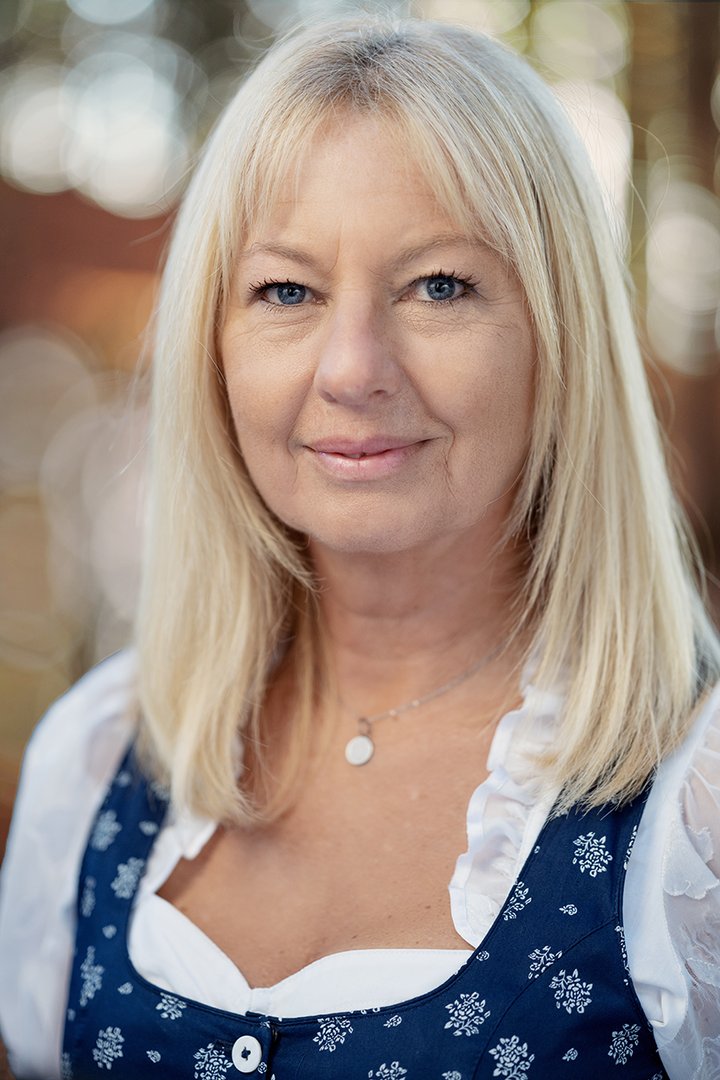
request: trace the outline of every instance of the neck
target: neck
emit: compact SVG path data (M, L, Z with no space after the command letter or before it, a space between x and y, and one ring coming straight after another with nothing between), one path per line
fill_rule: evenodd
M520 578L521 552L509 549L479 561L476 551L438 550L437 544L430 550L375 556L339 553L321 549L312 551L321 586L321 607L331 667L342 699L351 710L366 714L377 713L430 692L508 643L498 656L478 672L477 680L497 680L498 670L515 675L522 652L521 643L511 639L513 606Z

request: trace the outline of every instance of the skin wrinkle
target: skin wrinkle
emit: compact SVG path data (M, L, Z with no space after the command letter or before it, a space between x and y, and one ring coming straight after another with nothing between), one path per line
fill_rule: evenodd
M220 338L229 399L240 445L251 476L270 509L293 529L309 534L312 553L320 545L381 548L421 540L423 531L450 533L459 541L468 528L480 530L474 550L496 550L510 497L527 454L535 359L534 341L522 293L507 264L481 241L470 240L443 216L421 172L398 158L393 138L356 119L361 144L372 130L372 155L348 137L346 125L336 137L325 132L318 149L327 155L320 169L317 152L306 155L298 186L299 204L279 203L264 220L262 231L248 238L236 265L227 316ZM342 486L323 478L302 446L320 437L363 437L380 434L421 439L423 466L405 468L382 484ZM441 303L424 299L426 276L441 273L472 282L459 298ZM281 307L277 295L252 293L265 282L294 282L310 291L298 305ZM331 180L340 157L342 183Z
M403 250L391 262L388 268L396 272L423 255L428 255L441 247L449 247L454 244L465 247L483 247L489 250L488 246L480 240L471 240L454 232L446 232L438 235L430 240ZM308 254L300 249L280 244L268 242L263 243L255 242L239 254L239 262L258 254L275 254L302 264L319 271L319 264ZM280 201L278 207L293 205L288 202ZM331 268L332 271L337 264L337 257Z
M406 248L388 263L385 274L380 268L369 267L369 272L379 280L392 287L392 273L399 273L403 268L424 255L429 255L440 247L448 249L456 247L463 252L466 260L478 252L495 254L493 249L478 237L472 238L456 232L443 232L428 241ZM342 237L342 233L336 245L336 254L325 275L320 263L309 253L301 248L273 242L253 243L241 252L237 258L231 292L236 289L239 274L245 268L244 264L258 254L274 255L287 260L294 261L313 270L321 277L330 278L338 263ZM281 199L277 204L277 212L286 211L296 204ZM501 299L492 300L488 295L480 294L487 305L503 303ZM510 266L502 266L508 281L515 277ZM480 288L481 282L477 282L476 289Z

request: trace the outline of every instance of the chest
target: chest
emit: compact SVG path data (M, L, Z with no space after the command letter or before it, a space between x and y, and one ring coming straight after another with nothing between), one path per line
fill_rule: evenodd
M392 786L373 798L358 800L352 793L321 783L312 786L292 814L273 826L247 831L219 828L197 859L180 862L159 892L161 896L179 909L230 957L252 986L270 986L324 955L354 949L397 948L459 948L467 945L452 926L448 890L457 857L466 847L466 815L473 784L457 784L449 797L416 778L410 783ZM364 778L352 775L350 781L364 782Z

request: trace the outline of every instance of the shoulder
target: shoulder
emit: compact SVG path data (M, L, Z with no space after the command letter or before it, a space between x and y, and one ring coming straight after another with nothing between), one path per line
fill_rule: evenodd
M681 744L660 766L648 801L643 825L658 851L662 851L662 883L666 896L685 896L698 898L717 888L718 880L711 865L714 861L714 851L720 850L720 684L706 697L697 710L693 723Z
M718 841L711 846L720 849L720 684L705 699L698 709L692 725L678 749L663 762L658 772L651 799L654 808L662 820L665 845L671 850L672 858L666 862L664 883L673 893L698 890L705 875L702 870L710 860L709 841L712 836ZM695 884L680 881L674 869L683 865ZM715 888L717 879L707 881L707 888ZM678 858L684 853L685 859Z
M129 650L114 655L90 671L48 710L34 732L27 747L0 882L0 1027L14 1067L20 1074L54 1076L57 1072L68 975L73 946L76 886L79 867L92 820L135 727L135 655Z
M134 653L128 650L114 655L91 670L51 707L36 727L26 749L3 869L3 895L18 867L24 868L23 880L27 879L27 863L30 858L35 869L46 852L57 872L80 857L85 836L113 772L129 741L135 725L133 704L136 663Z
M670 1076L704 1076L713 1054L720 1055L720 997L717 975L720 959L717 931L720 921L720 685L704 699L685 738L677 749L661 764L646 807L629 864L625 896L625 918L630 966L634 981Z
M93 749L97 739L108 733L108 728L120 727L128 731L132 723L131 713L137 664L134 650L123 650L106 659L88 672L51 706L36 728L28 744L24 760L22 780L38 768L58 769L61 760L68 765L86 763L87 753Z
M25 752L8 848L8 857L25 823L44 822L52 831L52 820L61 819L66 832L73 831L94 813L122 751L129 741L135 722L133 705L136 664L134 652L127 650L112 656L91 670L51 707L36 727Z
M682 744L669 761L676 760L681 770L694 760L705 758L709 752L711 757L704 763L712 767L718 763L713 753L713 746L717 752L715 741L720 730L720 682L705 697L696 711L695 718Z
M663 883L666 895L701 900L712 892L720 901L718 853L720 849L720 687L716 687L701 708L685 741L658 774L658 798L665 806L665 845L666 853Z
M23 823L61 817L66 836L68 827L93 813L135 726L133 705L136 667L135 653L127 650L112 656L91 670L51 707L39 723L30 739L25 753L8 849L8 857L14 855L14 847L23 841L22 830Z

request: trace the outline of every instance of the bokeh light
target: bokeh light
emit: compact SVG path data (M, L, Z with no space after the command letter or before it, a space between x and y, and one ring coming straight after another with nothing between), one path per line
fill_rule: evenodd
M187 169L189 149L181 127L176 122L178 97L171 82L138 56L116 50L99 49L77 65L68 81L75 91L72 137L67 146L65 165L68 178L77 189L113 211L130 216L154 216L166 208L165 197Z
M413 6L413 13L423 18L460 23L472 26L492 36L501 37L517 27L528 15L530 8L529 0L509 0L501 5L493 0L418 0Z
M650 191L656 210L649 230L646 253L648 286L647 323L648 335L656 355L670 366L691 374L703 373L709 365L715 366L718 348L717 333L717 314L720 304L720 202L714 194L701 186L673 177L672 161L657 166L651 177Z
M533 45L535 54L548 71L558 77L589 80L606 79L620 71L627 63L628 37L625 13L621 3L594 3L587 0L547 0L535 7L532 18Z
M202 87L202 77L190 55L178 44L136 33L109 31L94 33L71 46L66 64L24 61L9 70L0 84L0 166L8 179L29 190L48 193L73 188L112 212L131 217L155 216L166 210L178 196L193 151L181 110L184 94Z
M141 15L154 5L155 0L103 0L67 0L68 6L85 20L105 25L115 25L130 21Z
M626 225L629 203L633 145L630 118L624 105L612 90L600 83L576 80L563 80L555 84L553 88L585 146L606 198L606 207L619 245L622 250L627 242Z
M95 642L101 629L104 648L122 646L133 616L138 586L138 551L141 533L140 492L144 470L145 409L126 406L128 384L92 369L86 350L64 332L33 326L16 329L0 338L0 561L6 571L0 580L0 663L24 670L67 667L92 625Z
M68 185L64 162L65 149L72 130L71 125L72 110L66 89L63 69L59 64L28 62L20 63L5 73L0 83L0 167L4 176L13 182L32 191L46 193L64 190Z
M94 404L96 397L92 377L87 366L87 356L79 343L41 328L15 328L0 338L0 484L4 488L20 488L36 482L45 449L57 431L80 410Z

